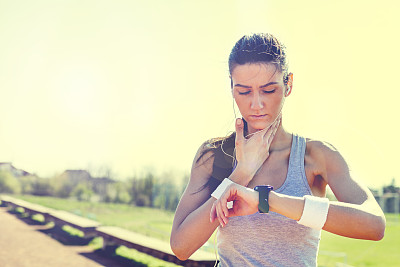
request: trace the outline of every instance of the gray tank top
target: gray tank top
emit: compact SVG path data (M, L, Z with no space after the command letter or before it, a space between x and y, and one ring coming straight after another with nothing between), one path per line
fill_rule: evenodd
M271 212L267 214L261 214L257 212L253 215L233 217L229 219L229 223L224 228L218 227L217 240L219 258L221 267L244 266L317 266L317 256L321 231L300 225L294 220L288 218L277 213ZM282 186L274 191L282 194L301 197L305 195L312 195L305 173L304 164L304 158L306 146L306 142L304 138L297 135L293 135L287 176Z

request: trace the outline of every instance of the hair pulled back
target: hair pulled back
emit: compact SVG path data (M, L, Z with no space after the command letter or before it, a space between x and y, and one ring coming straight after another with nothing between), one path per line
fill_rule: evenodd
M230 76L237 65L243 65L249 63L265 63L274 64L277 68L277 69L283 73L284 83L286 84L288 80L288 66L286 54L286 48L274 35L267 33L256 33L258 34L245 35L237 41L230 53L228 62Z

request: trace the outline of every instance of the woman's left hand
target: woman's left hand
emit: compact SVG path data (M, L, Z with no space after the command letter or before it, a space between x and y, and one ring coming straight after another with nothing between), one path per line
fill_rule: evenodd
M241 216L253 214L258 211L258 202L259 193L251 189L240 185L233 182L230 186L229 185L219 199L215 201L211 209L210 216L210 222L214 222L217 218L223 228L228 222L228 217ZM228 210L227 203L231 201L233 202L233 207Z

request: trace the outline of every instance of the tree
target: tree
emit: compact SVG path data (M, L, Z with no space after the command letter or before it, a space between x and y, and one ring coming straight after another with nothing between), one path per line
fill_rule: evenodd
M83 183L80 183L76 186L75 187L71 193L71 195L76 197L79 201L90 201L93 194L93 192L90 188L92 187L86 183L82 182Z
M103 201L107 202L122 203L130 203L131 201L131 197L129 193L129 189L128 182L115 182L117 183L107 184L106 195L104 195L103 200Z
M386 186L383 187L383 192L386 193L400 193L400 187L396 187L395 184L395 178L393 178L390 185Z
M134 177L129 180L129 192L128 190L131 200L131 202L138 206L146 206L153 207L153 194L154 180L154 176L152 172L148 171L149 172L145 173L143 177Z
M19 177L19 181L21 186L21 193L24 194L33 194L33 190L35 182L37 178L38 177L30 175L28 176L23 176Z
M115 183L114 186L116 190L116 194L114 200L115 203L129 203L131 200L126 183L122 182L117 182L119 183Z
M31 194L41 196L53 196L55 195L54 188L50 179L48 179L36 177L37 178L33 180L32 186L32 190Z
M10 172L6 171L0 171L0 193L18 194L19 193L21 192L21 187L19 182L17 178L13 176Z
M158 179L157 180L158 183L155 184L153 189L154 201L154 207L155 207L167 210L175 210L179 202L180 197L182 192L181 191L181 187L175 183L171 173L164 173L162 180ZM185 180L188 177L184 177Z

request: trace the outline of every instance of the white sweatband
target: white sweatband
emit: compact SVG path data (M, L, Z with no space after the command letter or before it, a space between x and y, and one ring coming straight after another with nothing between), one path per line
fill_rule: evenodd
M213 197L217 199L219 199L226 189L230 184L235 183L226 177L221 183L215 190L211 195Z
M326 221L329 207L329 200L326 198L322 198L309 195L304 196L305 201L302 215L300 219L297 223L301 224L308 227L315 229L320 230L322 229Z

